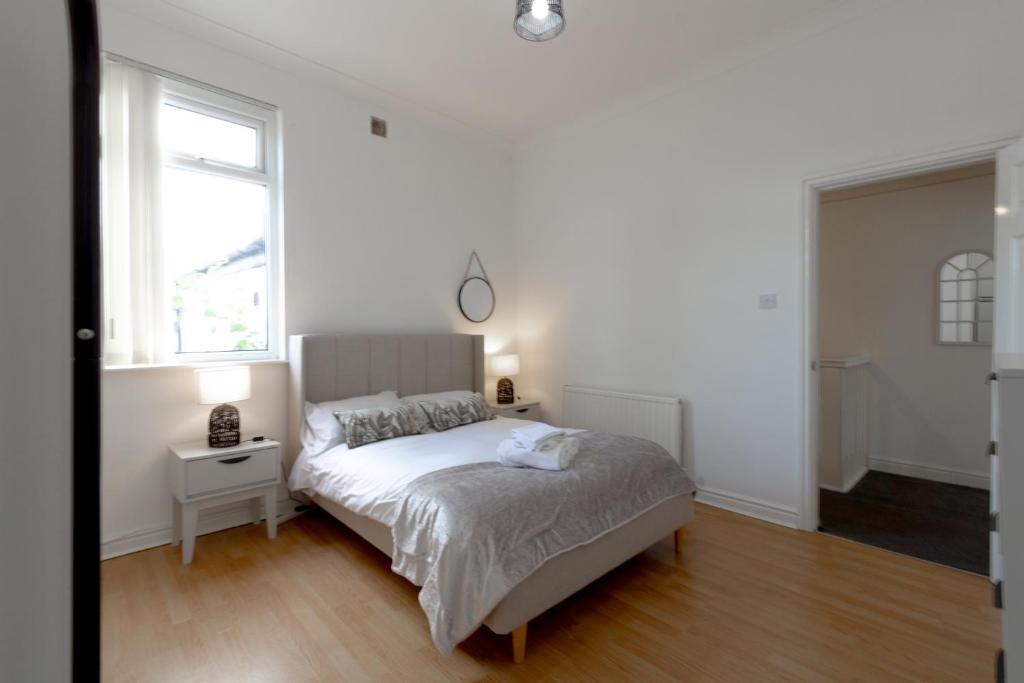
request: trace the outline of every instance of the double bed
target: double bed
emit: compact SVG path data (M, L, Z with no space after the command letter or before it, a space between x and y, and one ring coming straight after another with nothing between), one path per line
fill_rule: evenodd
M643 550L673 534L679 552L685 524L693 517L693 485L663 449L642 439L585 432L576 435L584 445L570 469L560 473L500 466L496 457L497 444L525 421L502 418L472 423L444 431L404 436L350 449L343 443L313 455L301 450L306 406L393 391L403 397L461 390L484 392L484 337L458 334L430 335L294 335L290 340L290 439L287 451L291 487L310 494L312 501L393 559L393 570L422 587L420 598L437 648L446 653L481 624L500 634L512 634L514 660L524 659L527 623L532 619Z

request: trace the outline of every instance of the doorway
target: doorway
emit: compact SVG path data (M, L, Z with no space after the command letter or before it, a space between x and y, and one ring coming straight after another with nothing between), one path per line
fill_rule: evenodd
M819 526L819 502L821 477L818 446L824 407L819 383L826 384L825 369L817 364L822 357L819 348L819 263L821 198L852 200L876 183L893 183L886 189L898 191L903 184L921 185L921 176L937 172L947 175L939 181L954 181L988 173L984 165L1000 159L997 181L1007 178L1003 170L1003 150L1013 151L1015 139L1007 138L923 156L823 175L805 182L804 264L804 335L803 354L805 362L802 373L804 385L803 456L801 460L801 505L799 527L806 530L817 530ZM863 464L859 472L852 464L846 468L846 479L838 488L852 488L861 480L891 491L900 481L879 481L888 477L866 474L877 471L882 475L919 477L920 471L881 471L887 459L876 454L868 454L869 446L877 442L862 436L859 452L854 449ZM823 360L856 364L863 363L869 367L860 370L861 384L876 380L870 376L870 358L858 360L859 351L842 347ZM982 471L976 471L980 479L949 481L924 480L937 486L966 486L972 489L981 489L981 496L985 497ZM936 292L927 308L935 327L928 330L927 338L938 344L940 308ZM982 468L988 467L984 452L987 435L972 449ZM986 232L993 234L993 196L988 194ZM997 348L1001 329L1006 330L1004 311L1000 311L994 317L1003 320L1003 326L994 331ZM912 280L908 268L900 268L904 281ZM855 389L858 375L855 371L844 373L854 378L851 383ZM983 376L970 380L976 385L985 386ZM998 183L999 197L1004 199L1005 187ZM998 287L1006 286L1006 277L996 279ZM929 495L933 499L939 499L943 490ZM869 417L865 406L861 415L866 421ZM936 289L938 274L933 270L928 276L936 278ZM997 245L993 251L997 258L1001 248ZM823 475L835 478L835 471Z
M993 332L995 162L983 162L829 190L819 194L818 228L819 454L819 531L981 574L988 570L988 473L983 451L990 428L988 390L983 381L990 369Z

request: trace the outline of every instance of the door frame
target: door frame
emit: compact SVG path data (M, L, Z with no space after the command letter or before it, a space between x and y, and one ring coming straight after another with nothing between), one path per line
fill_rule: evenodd
M1018 133L966 146L943 148L929 153L847 168L807 178L803 182L801 236L802 270L801 284L802 328L799 379L801 387L801 452L799 472L800 498L798 528L807 531L816 531L819 524L819 470L818 425L820 408L819 375L817 368L818 346L818 317L817 313L819 244L819 210L821 192L843 187L885 180L996 159L999 150L1019 140Z

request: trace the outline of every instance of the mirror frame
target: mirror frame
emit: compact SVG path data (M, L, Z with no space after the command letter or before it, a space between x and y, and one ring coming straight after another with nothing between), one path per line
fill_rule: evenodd
M979 254L987 257L988 262L995 263L993 254L983 249L972 249L959 250L943 258L934 270L935 321L934 326L934 344L941 346L980 347L992 347L994 339L994 286L991 297L981 297L980 292L980 285L976 284L977 289L974 301L975 306L985 303L993 303L993 320L973 321L945 320L942 315L942 307L944 303L953 303L942 299L942 287L944 283L954 281L942 280L942 271L946 265L951 265L952 260L962 255ZM958 324L962 322L969 322L975 326L975 334L977 334L977 325L984 323L989 325L992 338L987 341L958 341L943 341L942 336L942 324ZM994 271L992 277L977 278L976 282L983 280L994 280Z
M478 276L466 277L460 286L457 298L459 309L464 318L473 323L482 323L488 320L492 316L496 306L496 296L493 288L490 282L486 278ZM490 292L492 301L490 308L486 316L478 320L471 318L467 313L463 306L462 298L465 287L473 280L478 280L484 283Z

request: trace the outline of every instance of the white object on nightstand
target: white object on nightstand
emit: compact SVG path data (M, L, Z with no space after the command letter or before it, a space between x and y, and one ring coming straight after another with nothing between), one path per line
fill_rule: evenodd
M224 448L212 448L202 441L170 446L169 475L174 506L173 545L183 543L182 564L190 564L193 557L199 510L206 508L249 499L254 524L260 521L259 498L263 499L269 540L276 537L276 515L277 487L281 480L281 448L277 441L265 439L261 441L245 441L236 446Z
M541 421L541 405L539 401L529 401L519 400L510 404L505 404L489 403L496 416L510 418L537 421Z

